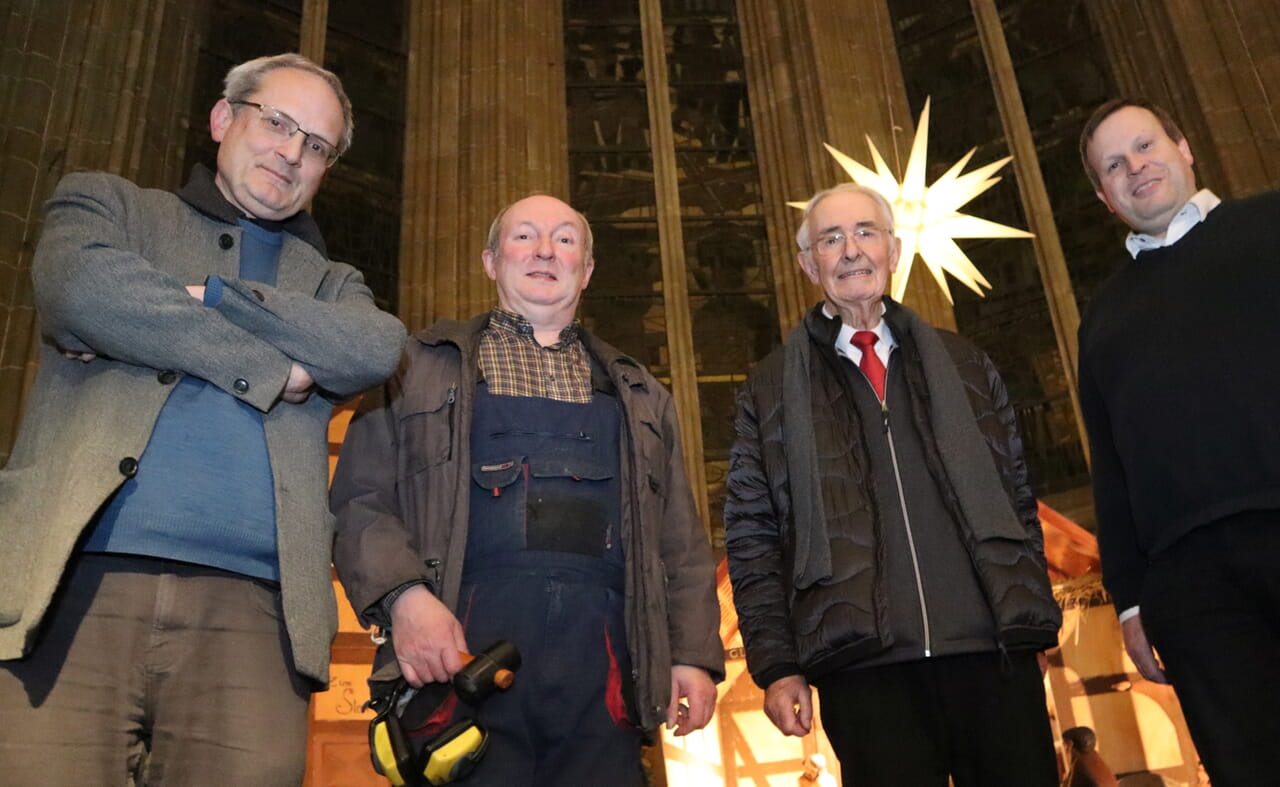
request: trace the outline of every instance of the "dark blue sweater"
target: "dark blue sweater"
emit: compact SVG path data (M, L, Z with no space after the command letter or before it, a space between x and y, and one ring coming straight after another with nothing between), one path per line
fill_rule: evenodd
M1280 191L1222 204L1173 246L1142 252L1101 287L1087 309L1079 332L1081 404L1090 439L1104 583L1120 610L1138 604L1148 560L1193 529L1243 511L1280 509L1280 421L1273 406L1280 391Z
M279 578L273 479L263 428L262 413L203 380L187 376L178 381L159 415L134 477L128 480L104 507L84 547L86 551L120 553L165 558L214 567L278 582ZM274 285L282 235L242 220L240 279ZM206 285L205 306L216 306L222 290L222 280L211 276Z

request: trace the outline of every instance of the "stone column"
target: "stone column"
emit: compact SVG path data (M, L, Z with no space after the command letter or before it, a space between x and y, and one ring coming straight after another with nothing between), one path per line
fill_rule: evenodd
M1188 137L1195 157L1199 183L1227 196L1239 197L1280 186L1280 25L1274 0L1090 0L1089 7L1097 22L1122 92L1148 98L1168 109Z
M323 65L325 61L325 45L327 36L329 0L303 0L299 40L299 53L307 57L316 63Z
M777 294L780 329L785 333L821 295L820 289L810 283L797 264L794 237L801 213L785 204L850 179L821 146L825 142L869 166L868 136L901 177L915 131L885 0L852 0L840 4L808 0L737 0L749 89ZM955 329L954 313L947 299L928 276L914 275L908 287L906 302L932 324Z
M481 265L480 256L491 221L501 207L536 190L568 199L568 172L563 29L560 3L509 3L498 0L446 0L440 3L409 3L409 43L399 313L412 332L442 317L466 318L494 304L494 290Z
M1057 342L1059 357L1086 461L1089 457L1087 435L1084 428L1077 384L1079 311L1040 166L1032 133L1028 122L995 0L970 0L977 31L980 39L1017 178L1022 206L1028 222L1047 305Z
M649 115L650 146L653 158L662 269L662 284L668 348L670 357L671 390L679 420L686 474L704 525L708 522L709 509L697 377L680 210L678 172L671 121L672 113L668 91L654 88L668 83L665 37L660 0L640 0L641 23Z
M191 83L205 4L165 0L106 0L91 4L62 0L13 0L0 18L0 462L6 460L20 421L23 396L35 374L35 348L38 335L32 303L29 268L42 220L41 206L62 174L76 170L103 170L117 173L145 186L173 188L181 181Z

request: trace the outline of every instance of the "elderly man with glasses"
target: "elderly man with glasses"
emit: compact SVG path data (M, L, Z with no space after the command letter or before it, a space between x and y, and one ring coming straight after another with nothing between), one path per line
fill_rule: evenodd
M1055 645L1061 617L1048 583L1040 525L1006 388L988 357L957 335L935 329L884 294L901 252L889 203L873 190L847 183L812 197L797 237L800 267L826 296L757 368L740 394L725 513L726 551L750 674L765 693L765 712L782 734L802 736L813 728L812 685L819 691L822 724L850 784L936 786L1032 787L1057 785L1055 757L1036 652Z
M219 144L215 173L200 166L177 194L141 188L109 173L75 173L63 178L50 202L31 272L43 339L39 370L14 452L0 479L0 781L14 784L192 784L298 785L303 777L309 694L328 682L329 647L337 624L330 569L332 522L327 506L327 424L334 404L382 381L395 369L405 335L399 320L379 310L356 268L329 260L320 231L304 209L352 135L351 106L337 77L297 54L247 61L228 72L224 97L210 111L211 134Z

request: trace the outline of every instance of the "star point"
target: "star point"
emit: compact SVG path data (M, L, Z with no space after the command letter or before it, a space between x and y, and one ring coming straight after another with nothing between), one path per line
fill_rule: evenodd
M999 182L1001 178L992 176L1013 159L1007 157L962 174L977 149L972 148L931 185L926 186L925 177L930 102L927 98L920 116L904 176L900 182L894 175L871 139L866 137L875 170L865 166L828 144L823 145L855 183L877 190L894 206L896 236L902 241L899 264L891 285L891 297L900 301L904 295L914 259L917 253L950 302L954 303L944 271L982 297L992 286L953 239L958 238L1031 238L1029 232L958 212L960 208ZM803 208L805 203L790 202L790 206Z

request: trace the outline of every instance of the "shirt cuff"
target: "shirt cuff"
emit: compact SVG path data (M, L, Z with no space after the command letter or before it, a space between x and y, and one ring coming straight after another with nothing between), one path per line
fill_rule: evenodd
M387 624L390 625L392 607L397 599L404 593L415 586L425 586L429 592L434 592L429 582L425 580L415 580L403 584L388 592L380 601L378 605Z

